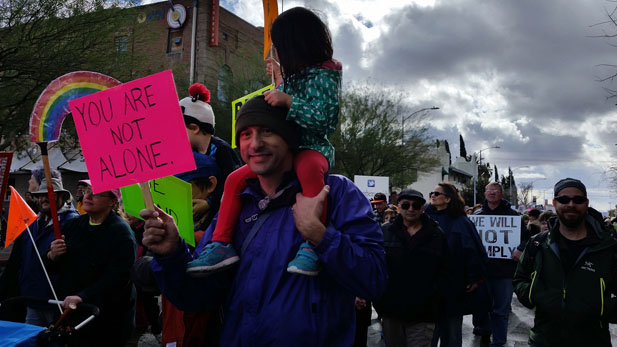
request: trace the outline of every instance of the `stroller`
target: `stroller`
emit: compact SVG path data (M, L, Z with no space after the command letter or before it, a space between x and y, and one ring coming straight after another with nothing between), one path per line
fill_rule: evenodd
M19 323L7 321L0 321L0 347L11 346L73 346L75 345L74 340L80 329L98 316L100 310L96 306L84 303L79 303L75 309L67 309L55 323L46 328L23 323ZM61 301L42 299L43 298L27 297L22 296L8 299L0 303L0 311L30 302L45 303L52 305L62 304ZM76 314L82 315L86 315L85 319L75 325L74 320L68 318Z

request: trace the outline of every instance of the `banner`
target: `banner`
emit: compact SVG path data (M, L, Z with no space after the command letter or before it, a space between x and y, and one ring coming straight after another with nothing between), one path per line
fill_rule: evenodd
M267 86L249 94L232 101L231 105L232 107L232 148L236 148L235 129L235 122L237 113L245 102L254 96L261 95L267 91L275 88L271 85Z
M470 215L469 218L474 223L485 248L489 258L506 259L510 259L513 253L521 241L521 217L509 215Z
M219 24L219 0L212 0L211 4L210 27L210 35L209 46L213 47L214 46L218 46Z
M76 99L69 102L94 193L98 193L120 187L195 169L195 164L178 99L171 70L168 70Z
M173 217L178 227L179 233L186 243L195 247L192 205L192 200L191 185L184 181L173 176L169 176L149 181L154 204ZM121 188L124 209L126 213L141 219L138 212L145 208L144 200L140 189L138 185L132 185Z
M10 172L10 170L13 154L12 152L0 152L0 215L2 214L4 203L5 197L6 199L6 194Z

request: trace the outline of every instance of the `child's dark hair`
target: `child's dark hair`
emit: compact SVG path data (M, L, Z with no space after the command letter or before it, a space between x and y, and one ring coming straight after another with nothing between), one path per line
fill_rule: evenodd
M215 131L214 127L210 124L205 123L201 122L195 118L193 117L184 115L183 118L184 116L185 127L187 127L188 128L190 124L194 124L198 126L203 134L208 134L215 135ZM180 107L183 108L183 106Z
M280 14L273 23L271 29L271 35L273 44L276 48L280 62L283 79L287 81L287 79L307 67L317 65L332 59L333 52L331 36L327 26L314 12L302 7L295 7Z
M193 179L189 182L196 184L195 185L202 190L204 190L209 189L212 184L212 183L209 178L210 177L198 177Z

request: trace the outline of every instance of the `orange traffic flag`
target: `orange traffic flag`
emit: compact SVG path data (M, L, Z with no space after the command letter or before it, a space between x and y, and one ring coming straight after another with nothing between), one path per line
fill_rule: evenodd
M272 42L270 32L272 24L278 15L278 7L277 0L262 0L264 12L264 60L266 59L271 48Z
M30 225L37 219L37 215L23 199L12 186L9 186L11 193L10 202L7 225L7 231L6 235L5 248L11 243Z

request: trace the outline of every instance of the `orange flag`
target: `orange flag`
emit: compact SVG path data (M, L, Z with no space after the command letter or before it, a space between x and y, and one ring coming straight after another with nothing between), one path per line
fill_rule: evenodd
M264 11L264 61L268 56L272 42L270 32L271 27L273 22L278 15L278 9L277 0L262 0Z
M23 199L12 186L9 186L11 193L10 203L8 216L5 248L11 243L30 225L36 220L37 216L36 214Z

